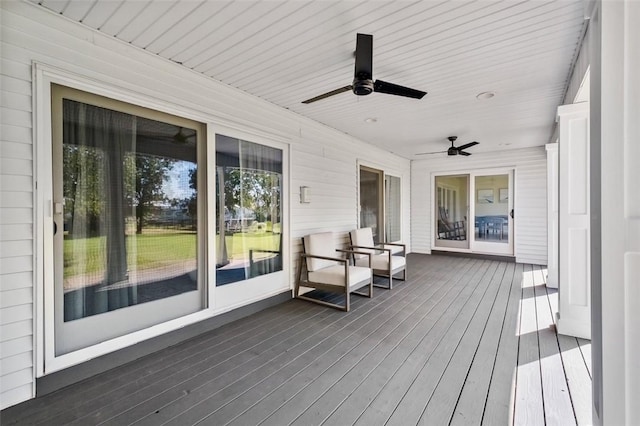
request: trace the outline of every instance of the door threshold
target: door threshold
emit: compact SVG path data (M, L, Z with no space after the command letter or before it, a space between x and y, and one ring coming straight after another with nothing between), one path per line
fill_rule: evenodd
M499 255L487 254L483 253L461 252L448 251L440 250L431 250L431 254L438 255L450 256L455 257L462 257L478 259L499 261L515 263L516 261L515 256Z

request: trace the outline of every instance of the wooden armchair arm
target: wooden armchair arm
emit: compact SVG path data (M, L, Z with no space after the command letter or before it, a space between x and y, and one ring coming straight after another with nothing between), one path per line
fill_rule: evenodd
M299 255L303 258L315 258L325 260L334 261L342 263L347 263L348 259L341 258L337 258L324 256L302 253Z
M360 254L368 256L369 262L369 268L371 268L371 258L372 254L370 252L366 252L351 250L336 249L336 251L345 253L354 254Z
M391 249L386 248L382 247L372 246L363 246L351 245L348 247L352 248L367 249L371 250L375 250L382 251L391 252Z

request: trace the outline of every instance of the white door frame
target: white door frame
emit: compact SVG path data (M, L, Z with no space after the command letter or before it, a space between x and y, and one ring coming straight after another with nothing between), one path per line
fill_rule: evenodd
M431 249L437 251L447 251L465 253L480 253L484 254L514 256L514 243L515 239L514 230L514 220L510 213L514 210L515 187L515 176L516 166L506 167L445 172L435 172L431 173L431 183L430 187L431 197ZM472 218L475 218L475 176L500 175L506 173L509 177L508 226L508 231L509 239L508 244L500 244L475 241L475 226L472 222ZM437 200L436 187L435 181L437 176L456 176L469 175L469 182L467 224L467 238L469 242L469 248L445 247L436 245L437 231L437 214L436 204Z

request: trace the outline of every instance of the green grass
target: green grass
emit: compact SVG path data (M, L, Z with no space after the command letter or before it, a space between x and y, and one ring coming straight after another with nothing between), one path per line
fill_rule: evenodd
M127 262L131 270L138 270L151 269L168 265L180 261L196 258L196 235L192 233L161 233L156 230L152 233L144 233L140 235L128 235L126 240L127 248ZM82 239L64 239L64 277L68 278L80 274L94 273L104 269L106 244L106 237L94 237ZM264 233L260 234L244 233L237 233L225 236L227 247L228 257L234 259L248 258L248 250L253 249L276 250L279 245L280 234Z

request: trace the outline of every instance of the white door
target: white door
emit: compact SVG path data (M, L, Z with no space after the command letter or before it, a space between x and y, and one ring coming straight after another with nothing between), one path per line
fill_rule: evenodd
M514 238L513 233L514 214L513 205L513 170L506 170L502 171L492 170L490 171L478 171L471 174L471 189L470 194L473 198L470 202L473 231L470 236L471 243L470 247L473 252L504 255L513 255Z

